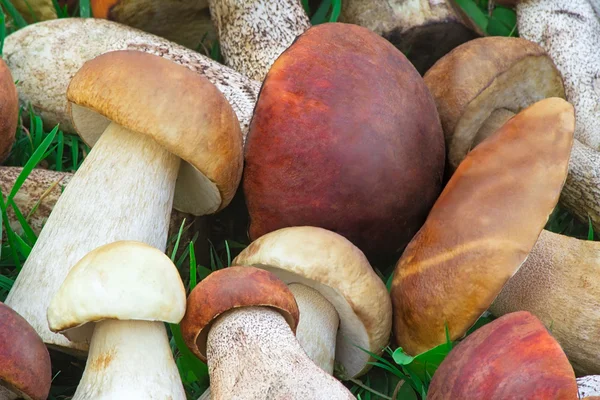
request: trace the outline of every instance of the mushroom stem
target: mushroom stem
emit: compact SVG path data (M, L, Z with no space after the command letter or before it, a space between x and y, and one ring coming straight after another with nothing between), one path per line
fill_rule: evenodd
M299 399L354 399L351 393L338 381L313 363L301 347L283 316L275 310L264 307L244 307L228 311L216 319L208 334L207 343L207 355L209 372L211 377L212 399L253 399L272 398Z
M87 351L87 343L71 343L63 336L49 331L46 312L52 298L64 280L72 266L86 254L99 246L123 239L141 241L164 251L166 244L169 221L180 160L150 138L111 123L105 131L73 177L56 204L5 302L25 318L35 329L47 345L63 351Z
M19 395L6 388L0 384L0 400L15 400L19 398Z
M178 370L173 358L164 324L160 322L146 321L131 321L105 320L96 323L84 372L75 394L72 400L105 399L162 399L185 400L186 397Z
M339 323L339 316L334 306L323 296L316 290L302 284L294 283L288 286L295 298L301 315L296 332L296 336L301 346L312 361L328 373L333 375L337 334Z
M492 134L508 121L508 120L516 115L515 113L509 110L504 108L495 109L490 115L484 122L476 134L473 140L471 149L476 146Z

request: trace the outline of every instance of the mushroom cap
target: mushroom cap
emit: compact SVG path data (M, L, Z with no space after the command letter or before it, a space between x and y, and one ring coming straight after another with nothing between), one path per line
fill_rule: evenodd
M87 340L95 322L107 319L126 320L161 321L178 324L185 314L186 300L186 292L178 270L170 259L161 251L144 243L135 241L117 241L99 247L88 253L72 268L50 303L47 314L49 327L53 332L60 332L72 341Z
M47 348L33 327L20 315L0 301L0 386L4 386L16 393L35 400L46 400L50 391L52 375L50 355Z
M391 293L394 310L394 334L398 345L410 354L418 354L446 341L445 322L452 340L460 338L490 306L505 284L517 271L530 253L558 200L567 175L575 123L573 106L560 98L549 98L536 103L515 116L468 154L453 175L431 211L425 224L407 247L397 264L393 279Z
M8 156L14 143L19 114L19 103L17 90L11 73L8 67L4 61L0 58L0 162L3 162Z
M232 108L221 92L205 77L173 62L152 54L129 50L122 50L105 53L85 63L72 79L67 90L71 118L75 129L88 145L93 146L112 121L129 129L149 136L169 151L182 159L174 199L174 208L197 215L202 215L219 211L231 202L241 179L243 159L242 136L239 122Z
M318 226L338 233L347 238L369 256L387 258L404 247L421 226L441 190L445 156L444 140L435 104L420 75L403 54L386 40L368 29L351 24L326 23L309 28L274 62L263 83L246 143L243 187L251 222L249 232L251 240L278 229L293 226Z
M260 306L270 307L279 312L285 319L294 333L299 319L299 311L294 296L287 286L273 274L264 270L248 267L232 266L212 273L195 287L188 297L186 313L180 324L183 338L187 346L197 357L206 362L206 348L208 333L212 323L218 316L232 309L243 307Z
M493 111L504 109L516 113L538 101L550 97L566 98L561 74L543 48L533 42L521 38L501 37L484 37L467 42L457 47L433 65L424 76L425 82L435 100L446 139L449 169L454 170L478 141L478 133L483 124Z
M496 400L513 399L577 399L577 386L574 372L560 346L539 320L530 313L522 311L508 314L481 327L456 346L446 357L433 376L427 395L427 400L482 399Z
M336 361L342 364L349 376L354 377L365 373L372 366L367 363L374 360L363 349L380 355L389 342L392 323L392 306L389 294L384 283L374 271L363 253L347 239L338 234L319 227L304 226L284 228L269 233L254 241L233 260L232 265L246 265L268 270L286 283L300 283L319 291L336 309L340 320L336 346Z

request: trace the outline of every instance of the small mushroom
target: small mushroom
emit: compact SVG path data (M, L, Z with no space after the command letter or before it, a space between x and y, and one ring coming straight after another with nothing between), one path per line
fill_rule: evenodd
M303 350L294 335L299 316L298 307L291 292L282 281L270 272L256 268L239 266L226 268L212 273L195 287L188 297L186 313L181 323L182 334L186 344L196 356L207 363L211 382L211 399L217 400L238 399L355 399L349 390L338 381L313 363Z
M339 21L355 24L366 27L387 39L405 54L419 72L423 74L440 58L459 45L480 36L484 32L477 32L476 27L463 17L458 6L454 5L452 0L413 0L409 1L373 0L344 0Z
M520 112L465 156L433 207L424 225L409 244L395 267L391 291L394 314L393 329L397 344L410 354L416 355L446 341L446 324L452 341L463 337L467 331L490 306L510 278L518 271L535 244L557 202L566 177L575 124L573 106L561 98L549 98L540 101Z
M307 226L285 228L271 232L254 241L233 260L232 265L245 265L269 270L289 286L296 299L300 312L300 319L297 330L298 340L311 359L324 370L332 375L335 360L347 379L365 374L372 366L373 359L365 350L378 355L382 354L389 341L392 322L392 306L385 284L374 271L363 253L349 241L336 233L321 228Z
M176 324L183 318L186 308L186 291L177 269L170 259L160 250L136 241L119 241L98 247L87 254L73 266L50 303L47 312L48 325L53 332L60 332L73 341L87 341L92 331L90 347L85 369L72 400L97 399L158 399L185 400L186 397L177 366L174 360L164 322Z
M92 18L62 18L30 25L11 34L5 40L3 56L15 79L19 80L19 98L23 104L32 106L35 112L39 114L47 126L52 127L59 123L64 132L74 133L75 131L70 119L66 94L69 82L84 63L104 53L117 50L134 50L154 54L182 65L208 78L225 96L238 116L245 137L260 87L260 83L249 79L230 68L224 66L194 51L154 35L108 20Z
M443 135L434 102L421 77L403 54L384 39L365 28L350 24L326 23L311 27L294 42L274 63L264 81L256 107L245 149L245 168L243 188L250 219L249 236L252 241L271 231L290 226L316 226L336 232L347 238L369 257L389 258L401 250L421 226L441 189L445 155Z
M73 124L87 144L93 147L57 202L5 302L29 321L46 343L64 351L87 351L86 342L70 342L63 336L49 332L45 318L46 308L73 265L85 254L99 246L119 240L135 240L165 251L171 208L199 216L215 213L229 204L240 181L243 161L241 132L234 112L222 94L206 78L164 58L143 52L123 50L103 54L86 63L71 80L67 95Z
M0 59L0 163L4 162L9 155L13 144L14 144L19 114L19 106L17 90L11 72L6 64L4 60Z
M577 400L577 386L573 370L560 346L539 320L528 312L517 312L508 314L485 325L474 332L450 351L433 376L427 395L427 400L486 399L494 400L515 399Z
M35 400L46 400L50 390L52 376L50 355L42 340L23 317L6 305L0 302L0 400L26 399Z

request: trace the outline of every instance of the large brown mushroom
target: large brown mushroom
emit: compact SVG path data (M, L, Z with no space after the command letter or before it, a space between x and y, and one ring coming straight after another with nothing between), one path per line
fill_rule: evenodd
M19 115L19 104L17 90L11 72L6 64L4 60L0 59L0 163L4 161L8 156L14 143Z

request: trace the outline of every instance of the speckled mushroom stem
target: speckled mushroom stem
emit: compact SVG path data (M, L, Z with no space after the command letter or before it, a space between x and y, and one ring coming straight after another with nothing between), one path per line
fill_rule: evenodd
M225 64L250 78L262 82L274 61L296 38L311 26L310 22L299 0L210 0L209 4L212 18L216 27Z
M156 399L185 400L186 397L177 366L174 362L165 326L162 322L105 320L96 323L94 329L85 370L72 400L87 400L96 399L100 400L123 399L137 400Z
M51 300L70 270L83 256L99 246L123 239L141 241L164 251L166 244L169 221L180 160L148 137L111 123L73 177L55 206L5 302L27 320L49 346L63 351L80 353L87 351L87 343L75 343L49 330L46 313Z
M231 310L223 314L215 321L208 334L207 343L208 366L211 379L212 399L218 400L233 399L262 399L266 398L289 399L356 399L341 383L318 367L310 360L296 339L288 324L280 313L269 308L261 307L245 307Z
M600 375L590 375L578 378L577 379L578 388L579 396L583 399L592 396L600 396Z

